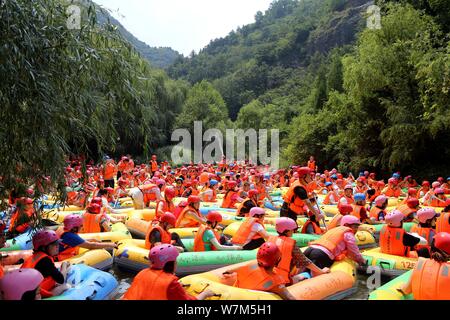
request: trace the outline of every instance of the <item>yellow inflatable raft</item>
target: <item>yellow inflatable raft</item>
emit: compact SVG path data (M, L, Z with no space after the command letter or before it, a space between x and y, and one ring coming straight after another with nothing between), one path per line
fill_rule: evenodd
M355 264L349 260L345 260L340 262L336 262L331 268L331 273L309 279L288 287L289 292L298 300L335 300L342 299L356 292L356 275ZM196 296L207 288L221 295L211 299L226 300L282 300L277 294L252 290L242 289L226 284L222 281L222 274L229 269L244 266L255 262L255 260L250 261L218 269L205 273L184 277L180 281L189 294Z
M418 260L418 258L414 258L404 257L386 254L381 252L380 248L376 248L362 252L363 257L366 259L369 266L379 266L382 274L388 276L398 276L415 267Z

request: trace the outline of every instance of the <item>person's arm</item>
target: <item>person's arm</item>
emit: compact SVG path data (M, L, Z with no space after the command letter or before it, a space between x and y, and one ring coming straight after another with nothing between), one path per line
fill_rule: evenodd
M238 250L242 250L242 246L232 245L234 246L225 246L220 244L218 240L214 237L210 239L211 244L218 250L221 251Z
M48 258L44 258L36 264L35 269L39 271L43 276L44 278L49 277L51 277L55 282L59 284L63 284L65 282L65 278L63 273L58 270L52 261Z
M296 300L296 298L289 292L285 286L282 287L277 289L273 292L277 294L284 300Z
M362 256L356 243L356 241L355 237L352 233L348 232L344 234L344 240L346 244L347 253L348 257L360 264L364 264L365 260Z
M193 220L194 220L202 224L205 224L206 222L206 221L203 217L199 217L199 216L195 214L190 211L189 210L186 214L186 216Z
M413 248L417 245L428 245L428 241L427 240L416 233L411 233L405 232L403 239L403 245Z
M96 249L117 249L118 247L119 246L115 243L109 242L99 242L85 241L85 242L79 245L79 247L91 250Z

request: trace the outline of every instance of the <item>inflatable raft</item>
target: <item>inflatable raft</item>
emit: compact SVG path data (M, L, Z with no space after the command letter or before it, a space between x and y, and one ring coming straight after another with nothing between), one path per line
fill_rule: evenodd
M214 269L241 262L252 260L256 258L257 250L247 251L241 249L236 251L220 251L198 252L189 252L181 253L177 259L177 275L181 276L205 272ZM117 266L122 269L127 271L138 272L149 267L149 263L148 258L149 250L145 249L145 240L124 240L119 243L119 247L115 253L114 260ZM193 240L183 240L183 243L188 250L192 250L193 244Z
M342 299L356 292L356 272L354 263L349 260L334 263L331 269L331 273L309 279L288 287L289 292L298 300L337 300ZM213 270L209 272L196 275L190 275L179 280L189 294L196 296L207 288L221 295L215 299L221 300L282 300L277 294L252 290L242 289L223 283L221 279L222 273L232 268L244 266L255 261L255 260L242 263Z
M400 288L409 281L412 274L412 270L407 272L402 275L397 277L381 287L369 294L369 300L413 300L414 298L412 294L404 296L399 292L398 293L397 288Z
M114 276L109 273L101 271L85 265L80 264L71 266L68 274L67 283L71 285L72 287L59 296L50 298L45 300L106 300L115 295L118 283Z
M398 276L414 268L419 258L404 257L386 254L381 252L380 248L376 248L362 252L363 257L367 260L368 266L376 266L380 267L381 274L388 276Z

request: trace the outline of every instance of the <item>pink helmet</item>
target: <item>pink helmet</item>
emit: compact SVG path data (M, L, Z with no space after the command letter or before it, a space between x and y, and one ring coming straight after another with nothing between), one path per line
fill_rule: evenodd
M174 198L176 194L174 187L170 186L166 188L164 192L166 197L170 199Z
M445 194L445 192L443 188L437 188L434 190L435 194Z
M378 196L375 200L375 205L378 207L380 207L384 205L384 204L388 199L385 195L382 195Z
M156 182L157 185L164 185L165 184L165 180L161 179L158 179Z
M396 184L394 185L398 184L398 180L394 178L390 178L388 181L389 184Z
M297 222L292 219L287 217L283 217L276 220L276 231L280 234L284 233L286 231L294 231L298 229L298 227Z
M2 292L4 300L21 300L24 293L30 291L37 289L37 288L44 279L41 273L35 269L31 268L22 268L24 269L19 269L6 273L4 277L0 279L0 292Z
M254 217L256 215L265 215L265 210L261 208L257 207L252 207L254 208L250 209L249 215L250 217Z
M71 230L74 228L81 227L83 224L83 219L81 215L71 214L64 218L64 229L67 230Z
M299 175L296 171L293 175L294 178L299 178Z
M437 181L436 181L432 183L432 188L439 188L441 184Z
M434 209L430 208L424 208L417 211L417 217L420 223L425 223L429 220L439 215Z
M34 235L32 240L34 249L38 249L42 246L46 246L54 242L59 240L59 238L55 231L49 230L40 230Z
M156 171L154 174L155 177L159 178L161 175L159 171Z
M352 215L347 215L343 217L342 217L340 225L342 226L348 225L361 224L360 219Z
M402 220L403 222L404 217L403 213L398 210L394 210L390 212L385 216L385 220L388 225L392 227L400 227L401 225Z
M349 184L345 186L344 190L348 189L352 189L353 191L353 186Z
M149 255L149 259L151 263L151 268L160 270L163 269L166 263L169 262L175 261L179 254L178 250L173 246L168 244L162 244L151 249Z

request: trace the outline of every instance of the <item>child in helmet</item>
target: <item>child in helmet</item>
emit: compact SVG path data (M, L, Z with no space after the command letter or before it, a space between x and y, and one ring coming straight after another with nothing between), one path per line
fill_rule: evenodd
M431 259L420 258L413 271L411 276L406 284L397 289L402 295L408 295L412 293L415 300L450 300L449 279L448 269L450 268L450 234L445 232L435 235L431 243L430 254L431 252Z
M263 291L276 293L282 298L286 300L295 300L295 298L286 288L288 281L281 275L279 273L277 266L281 260L282 253L276 244L267 242L260 247L257 254L257 260L241 267L232 268L223 273L223 282L234 282L233 286L244 289Z
M58 261L63 261L79 254L79 248L83 248L91 250L94 249L117 249L117 244L108 242L102 242L94 240L85 240L78 235L83 226L83 218L79 215L74 214L68 215L64 218L64 227L57 230L57 234L59 235L60 239L59 248Z
M430 208L424 208L417 211L417 219L419 220L419 224L414 226L411 230L412 233L415 233L426 240L428 244L426 245L417 245L416 250L420 258L421 257L430 258L430 245L432 240L436 233L436 220L440 215L434 209Z
M162 244L151 249L149 253L150 267L138 273L134 279L130 287L122 298L124 300L203 300L216 294L208 289L199 294L196 298L189 295L185 291L174 274L176 270L176 259L179 254L178 250L173 246L169 244Z
M365 209L366 201L366 195L363 193L355 193L354 198L355 204L353 205L354 211L353 209L352 215L353 215L359 219L363 223L365 223L370 224L371 222L367 214L366 207Z
M210 211L207 215L206 221L206 225L201 225L198 230L195 237L194 242L194 251L196 252L217 250L221 251L232 250L242 250L242 246L236 245L228 245L228 244L224 236L221 237L215 229L222 220L222 216L219 212L215 211Z
M250 210L249 215L241 225L235 234L232 239L232 244L243 246L243 250L252 250L257 248L261 246L269 237L269 235L265 229L264 224L264 220L265 212L263 208L255 207Z
M54 263L54 258L59 254L59 237L53 230L40 230L33 237L33 255L24 262L21 268L33 268L39 271L42 275L44 279L41 284L41 295L45 298L59 295L70 287L65 283L69 265L66 261L62 263L60 270L57 269Z
M384 195L379 195L375 200L375 206L372 207L369 214L372 224L377 224L375 223L380 222L384 221L386 214L386 209L388 205L388 198Z
M180 253L186 251L186 249L177 233L171 232L169 230L174 228L176 224L176 219L175 215L170 212L166 212L160 216L157 221L152 223L147 231L145 239L145 248L149 250L153 248L162 244L172 244L177 248Z
M11 271L2 278L0 278L0 300L23 300L21 301L40 300L41 298L41 292L40 285L44 279L41 273L35 269L28 268L26 269L20 269Z

